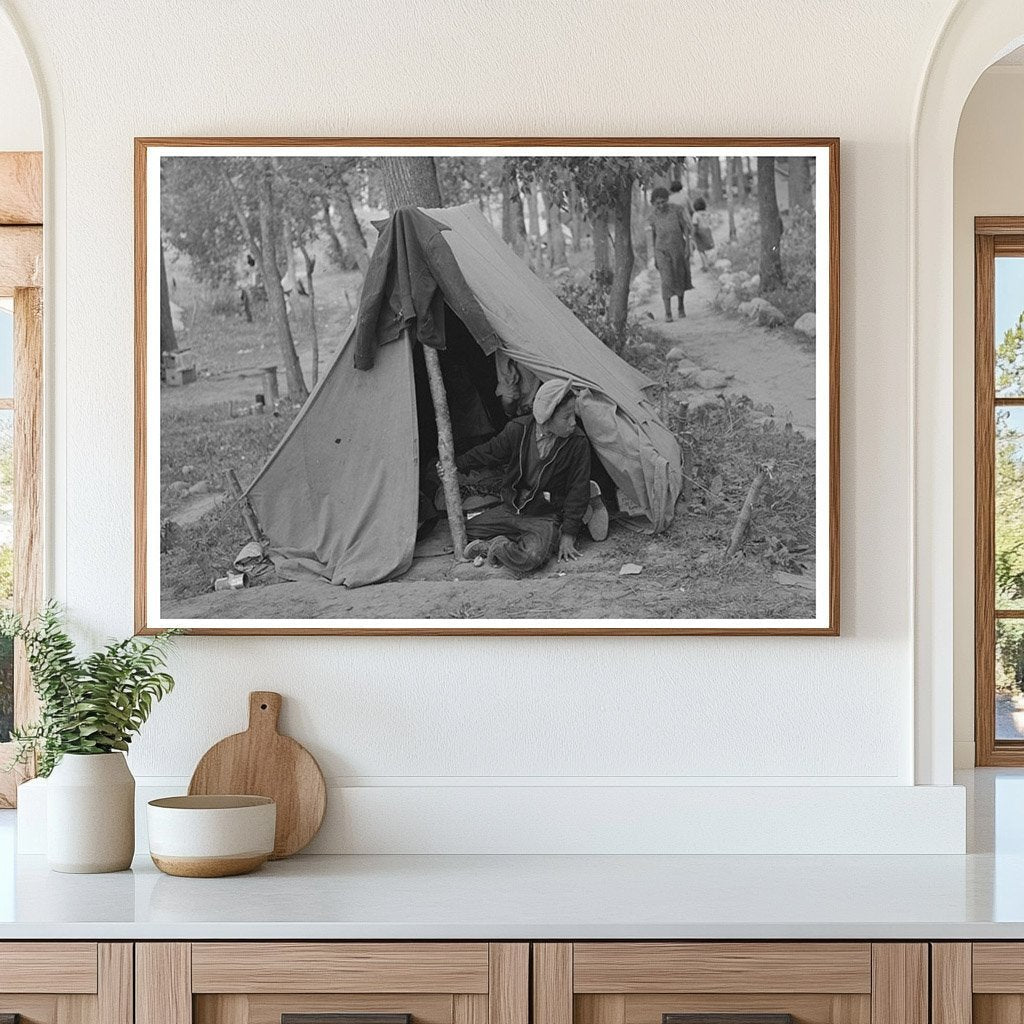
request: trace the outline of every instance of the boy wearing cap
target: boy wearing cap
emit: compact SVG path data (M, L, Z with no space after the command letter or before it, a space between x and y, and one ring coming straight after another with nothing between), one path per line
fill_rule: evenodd
M585 521L596 540L607 536L608 517L597 487L590 482L590 442L575 420L575 399L568 380L550 380L541 385L534 399L532 414L511 420L498 435L455 459L458 470L503 469L500 506L485 511L467 522L467 536L471 539L464 553L469 559L482 555L522 576L543 566L557 550L559 561L579 558L576 539Z

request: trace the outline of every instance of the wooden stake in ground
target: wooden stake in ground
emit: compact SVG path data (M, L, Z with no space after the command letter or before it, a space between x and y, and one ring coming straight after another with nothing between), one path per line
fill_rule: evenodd
M239 505L242 517L253 541L261 545L265 544L265 540L254 511L249 501L243 494L237 475L233 469L228 469L225 475L229 490Z
M450 416L437 350L428 346L422 346L435 414L437 428L439 460L446 507L454 549L455 562L463 561L467 538L455 461L455 451Z
M763 464L753 481L734 527L726 554L727 558L732 556L741 548L752 518L753 510L765 482L770 478L774 468L774 461Z

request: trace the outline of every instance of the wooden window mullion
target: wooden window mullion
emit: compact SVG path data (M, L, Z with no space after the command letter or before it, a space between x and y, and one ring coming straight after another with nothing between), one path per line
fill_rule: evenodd
M977 234L975 241L975 581L975 726L976 762L980 765L993 764L996 755L995 734L995 562L994 547L995 509L994 308L994 237L990 234Z

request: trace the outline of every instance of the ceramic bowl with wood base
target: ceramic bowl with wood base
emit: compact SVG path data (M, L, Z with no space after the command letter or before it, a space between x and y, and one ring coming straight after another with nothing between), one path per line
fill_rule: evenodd
M273 853L276 827L276 803L268 797L247 795L197 795L163 798L150 801L147 810L150 850L153 863L166 874L188 877L223 877L247 873L261 866Z

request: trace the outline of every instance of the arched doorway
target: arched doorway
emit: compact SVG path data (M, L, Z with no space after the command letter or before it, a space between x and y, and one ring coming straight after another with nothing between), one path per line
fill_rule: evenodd
M954 612L958 588L973 587L973 573L965 580L960 531L956 520L953 405L954 387L954 150L962 110L978 78L995 61L1024 42L1024 10L1018 0L964 0L953 10L939 37L923 79L911 140L911 307L914 371L914 585L916 736L916 782L941 785L952 782L955 640L962 641L964 631Z

